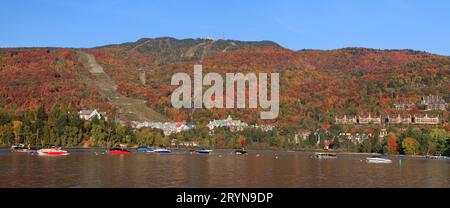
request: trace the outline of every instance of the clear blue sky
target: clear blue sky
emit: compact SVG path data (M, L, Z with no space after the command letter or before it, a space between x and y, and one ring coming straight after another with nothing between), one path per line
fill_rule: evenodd
M427 51L444 55L450 55L450 0L378 0L374 1L360 0L324 0L313 1L309 0L275 1L226 0L220 1L211 0L193 1L150 0L146 1L102 0L31 0L27 1L15 0L1 0L0 5L0 47L25 47L44 46L67 47L88 47L132 41L145 37L154 37L169 36L177 38L188 38L207 37L244 40L272 40L287 48L295 50L304 49L333 49L345 47L365 47L385 49L411 49Z

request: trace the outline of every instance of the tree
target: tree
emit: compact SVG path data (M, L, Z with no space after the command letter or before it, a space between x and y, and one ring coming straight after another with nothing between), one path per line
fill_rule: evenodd
M406 135L407 137L414 138L418 141L420 145L419 150L422 153L426 153L428 150L428 141L423 134L422 130L419 128L411 128L413 129L408 129L408 131Z
M389 154L397 154L398 152L398 147L396 135L393 133L391 133L387 136L387 140L386 149Z
M15 143L20 143L21 141L20 142L20 137L22 133L22 128L23 122L22 122L18 120L13 120L12 123L12 127L15 139Z
M12 145L12 144L14 141L14 135L11 129L10 125L6 124L0 126L0 144L7 145Z
M244 147L245 143L245 137L242 135L239 136L239 141L240 147Z
M435 128L436 129L433 129L427 134L429 150L428 153L431 154L443 154L448 151L446 150L450 147L447 144L447 140L450 136L450 133L443 129L439 129Z
M105 142L107 137L108 137L108 133L107 132L103 126L98 124L93 124L90 133L95 145L99 146L104 145Z
M418 141L416 139L408 137L403 140L402 145L404 149L405 154L410 155L415 155L419 153L420 149L420 145Z
M36 113L36 119L39 123L39 121L42 122L47 121L48 117L47 113L46 113L44 105L41 105L38 109Z
M367 139L363 141L359 146L359 152L363 152L368 153L372 152L372 145L369 139Z
M153 136L153 132L151 128L143 128L136 131L136 141L138 145L153 145L153 141L152 141L154 134Z

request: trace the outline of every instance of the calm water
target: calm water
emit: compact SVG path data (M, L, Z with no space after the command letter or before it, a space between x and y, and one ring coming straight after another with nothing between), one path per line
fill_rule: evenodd
M101 150L72 150L70 155L57 157L39 156L23 153L12 153L2 148L0 152L0 187L446 187L450 187L449 179L450 161L446 160L441 161L417 159L394 158L392 164L369 164L363 161L365 156L338 155L339 159L325 160L318 160L313 158L311 153L269 152L252 152L248 155L231 155L228 150L214 151L212 155L197 155L179 151L174 154L166 155L159 155L144 153L134 153L130 155L95 155Z

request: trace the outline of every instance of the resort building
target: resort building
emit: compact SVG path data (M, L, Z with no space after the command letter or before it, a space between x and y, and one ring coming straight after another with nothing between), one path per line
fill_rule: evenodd
M266 125L262 124L262 125L255 124L255 125L248 126L256 129L259 129L263 131L263 132L267 132L271 131L276 127L272 125Z
M393 104L396 110L411 110L415 105L412 103L395 103Z
M399 114L395 115L390 115L383 117L373 117L369 114L368 116L358 116L357 120L356 118L345 116L340 118L335 116L336 124L359 124L363 125L376 124L391 124L406 125L411 124L432 125L439 124L441 120L439 116L430 116L427 114L422 116L420 115L410 116L412 115L403 115Z
M370 113L368 116L359 116L357 121L358 121L359 124L381 124L381 117L372 117Z
M399 114L396 116L388 116L386 119L386 123L393 124L411 124L412 122L412 118L409 114L409 116L403 116Z
M444 97L429 95L431 96L426 96L422 97L421 102L422 105L425 105L425 111L430 111L437 110L442 111L446 110L447 106L447 104L443 98Z
M434 125L439 124L440 122L439 116L434 116L430 117L427 113L425 116L414 116L414 123L417 124Z
M151 128L158 129L162 130L165 136L168 136L174 133L180 133L180 132L189 130L195 127L194 126L194 125L189 124L184 121L178 122L157 122L149 121L141 122L137 121L133 121L128 123L122 122L123 124L128 125L134 128L138 129L146 127Z
M337 117L336 115L335 119L335 123L338 124L356 124L357 122L357 121L356 117L352 117L345 115L342 117Z
M343 132L339 134L340 137L344 137L345 138L353 143L358 144L360 144L365 140L369 139L372 135L370 134L360 133L356 133L354 134L346 132Z
M227 119L223 120L214 120L210 121L208 125L206 126L211 130L215 129L213 128L222 127L228 127L233 131L241 131L246 127L248 127L248 124L239 120L233 120L230 115L229 115Z
M85 120L89 120L89 121L93 119L94 118L103 119L107 120L106 112L99 112L95 109L93 110L83 110L79 111L79 115L81 119Z

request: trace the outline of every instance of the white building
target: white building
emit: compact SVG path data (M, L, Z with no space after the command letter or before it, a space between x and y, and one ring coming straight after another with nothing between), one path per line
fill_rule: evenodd
M96 117L99 119L103 119L107 120L107 116L106 112L99 112L95 109L93 110L83 110L79 111L79 115L81 119L86 120L91 120Z
M210 121L208 125L206 126L211 130L215 129L213 128L222 127L228 127L233 131L242 131L246 126L247 128L248 124L239 120L233 120L230 115L229 115L227 119L223 120L214 120Z
M133 126L137 129L141 128L146 127L157 129L161 129L164 133L164 135L168 136L174 133L180 133L180 132L189 130L195 127L192 125L188 124L184 121L180 122L157 122L147 121L145 122L134 122L135 126Z

